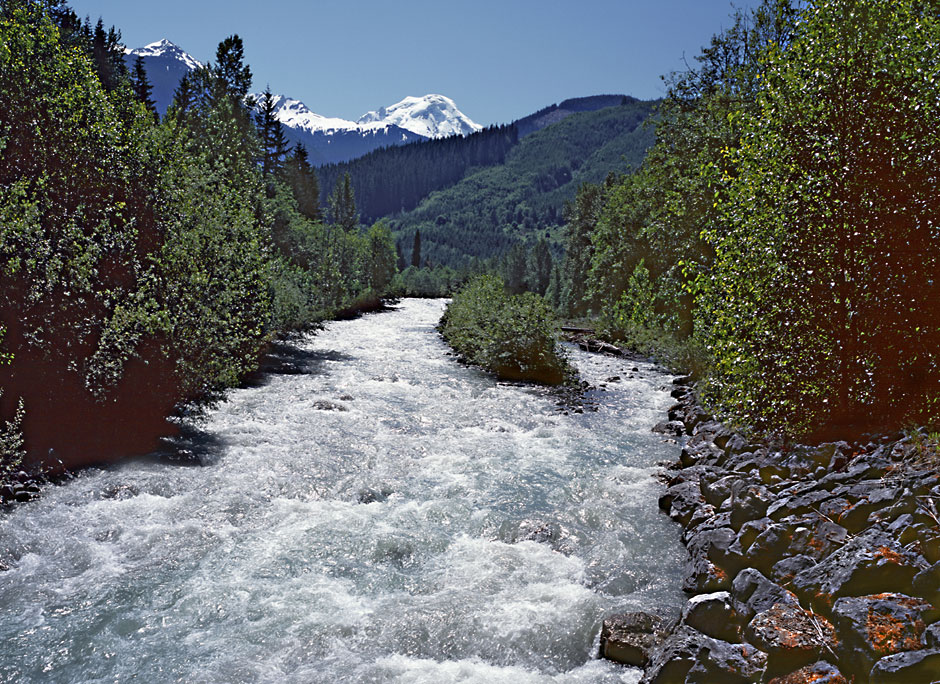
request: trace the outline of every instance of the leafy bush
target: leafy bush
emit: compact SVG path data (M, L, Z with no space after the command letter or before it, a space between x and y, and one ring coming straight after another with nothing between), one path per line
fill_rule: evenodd
M475 278L456 294L444 314L438 327L445 340L466 361L480 366L502 378L556 384L563 382L572 372L566 360L557 348L558 322L542 298L531 293L512 295L506 293L503 282L496 277L484 275Z

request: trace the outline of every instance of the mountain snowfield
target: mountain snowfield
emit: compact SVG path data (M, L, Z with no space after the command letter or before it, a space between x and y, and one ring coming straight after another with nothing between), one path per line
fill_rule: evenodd
M422 97L407 97L403 100L388 107L383 107L376 111L370 111L358 120L360 124L383 123L391 123L428 138L440 138L455 135L466 135L482 130L482 126L474 122L461 112L450 98L437 94L429 94Z
M427 139L470 134L483 128L459 110L451 99L439 94L429 94L422 97L407 97L398 103L365 113L357 122L313 113L302 101L281 95L275 96L277 118L285 127L285 134L292 143L302 143L308 150L311 162L317 165L347 161L382 147ZM152 96L161 115L165 114L180 80L186 73L201 67L201 63L169 40L163 39L140 48L124 50L130 67L137 56L142 57L149 79L154 87ZM260 100L260 93L253 96Z

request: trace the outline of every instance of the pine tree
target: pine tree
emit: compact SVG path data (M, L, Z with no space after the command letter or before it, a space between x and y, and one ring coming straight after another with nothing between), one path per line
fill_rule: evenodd
M284 167L284 162L289 148L281 122L277 119L275 99L268 86L264 92L258 105L255 117L255 121L262 144L262 171L265 176L281 171Z
M420 230L416 230L414 238L411 256L411 265L416 268L420 268L421 260L421 243Z
M529 255L527 266L527 274L526 278L529 290L540 295L544 295L548 287L552 273L553 261L548 242L543 238L539 238Z
M352 232L359 225L359 217L356 208L355 198L351 183L350 173L346 173L342 179L337 182L333 192L328 199L328 206L331 224L341 226L345 232Z
M252 77L250 67L244 64L244 48L242 39L236 34L223 39L217 48L216 59L214 70L217 76L224 85L228 93L240 100L246 97L251 87Z
M320 205L320 190L318 178L316 172L309 163L307 149L301 144L296 144L285 164L286 175L301 214L310 219L318 222L322 220L322 211Z
M136 97L153 113L156 120L159 119L155 103L151 96L152 92L152 86L149 82L142 57L138 55L135 60L131 80Z
M527 259L527 251L523 243L517 241L503 257L502 266L503 277L508 291L513 294L518 294L526 290Z

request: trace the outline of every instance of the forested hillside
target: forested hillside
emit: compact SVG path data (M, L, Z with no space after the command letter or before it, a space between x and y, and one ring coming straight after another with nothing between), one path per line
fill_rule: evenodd
M940 24L937 3L897 0L785 2L767 0L754 12L737 12L732 27L714 38L689 71L675 76L658 116L657 141L637 174L581 188L567 224L567 251L556 302L567 315L599 315L599 329L612 338L671 356L678 365L699 373L708 407L729 422L792 437L832 438L919 425L940 426L940 239L936 190L940 172Z
M577 188L584 183L600 182L609 174L627 173L638 167L655 137L654 127L644 125L656 103L621 98L622 104L591 112L575 113L522 139L507 155L505 163L473 171L450 188L433 193L412 211L391 218L390 223L408 259L415 232L420 230L423 261L457 267L466 266L472 258L485 259L502 256L515 242L532 240L548 231L555 239L562 224L565 204L574 198Z
M330 205L341 222L323 224L316 198L316 178L301 149L288 150L279 124L266 109L253 116L244 101L252 82L241 39L232 35L219 44L215 62L184 79L164 120L158 120L143 69L127 74L119 32L83 22L61 1L3 0L0 9L0 267L0 479L23 463L53 467L79 465L152 448L157 437L171 429L165 419L180 402L211 397L253 369L266 343L281 332L306 328L342 309L377 300L394 275L395 253L389 230L381 224L360 230L352 197L339 191Z

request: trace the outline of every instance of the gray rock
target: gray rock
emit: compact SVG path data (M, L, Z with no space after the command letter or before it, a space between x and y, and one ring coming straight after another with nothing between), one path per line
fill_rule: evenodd
M874 528L853 539L833 554L812 567L801 572L794 578L792 586L794 591L816 609L827 613L835 599L844 596L862 596L879 592L909 593L915 574L927 567L926 561L918 555L900 546L894 537Z
M787 584L791 583L795 576L804 570L816 565L817 561L812 557L804 555L797 555L784 558L774 564L771 570L771 578L776 582L782 584Z
M748 620L758 613L766 611L777 605L799 605L796 595L790 591L774 583L757 570L753 568L747 568L738 573L732 584L732 595L745 609Z
M804 667L792 673L771 679L767 684L849 684L849 682L835 666L825 661L817 661L816 663Z
M603 623L600 641L600 653L601 657L623 664L641 667L647 664L654 648L663 642L668 635L667 625L661 617L643 612L633 612L609 616Z
M683 624L654 652L640 684L683 684L702 683L755 684L761 680L767 655L746 644L732 644L711 638Z
M900 653L884 657L875 664L870 673L870 684L925 684L940 681L940 650L921 650Z
M931 625L925 629L923 637L923 644L929 649L940 649L940 621Z
M832 620L841 638L842 662L846 664L848 674L865 676L880 658L900 652L921 649L925 625L925 615L933 612L933 606L923 600L900 594L880 594L871 596L839 598L833 606Z
M730 593L726 591L721 591L708 594L702 594L694 597L685 604L682 614L682 622L687 625L713 638L732 643L740 643L745 620L737 609Z
M834 655L838 640L834 628L824 617L811 612L791 603L780 603L765 611L758 613L747 625L746 632L747 640L768 654L768 670L771 674L791 672L816 661L826 655Z

